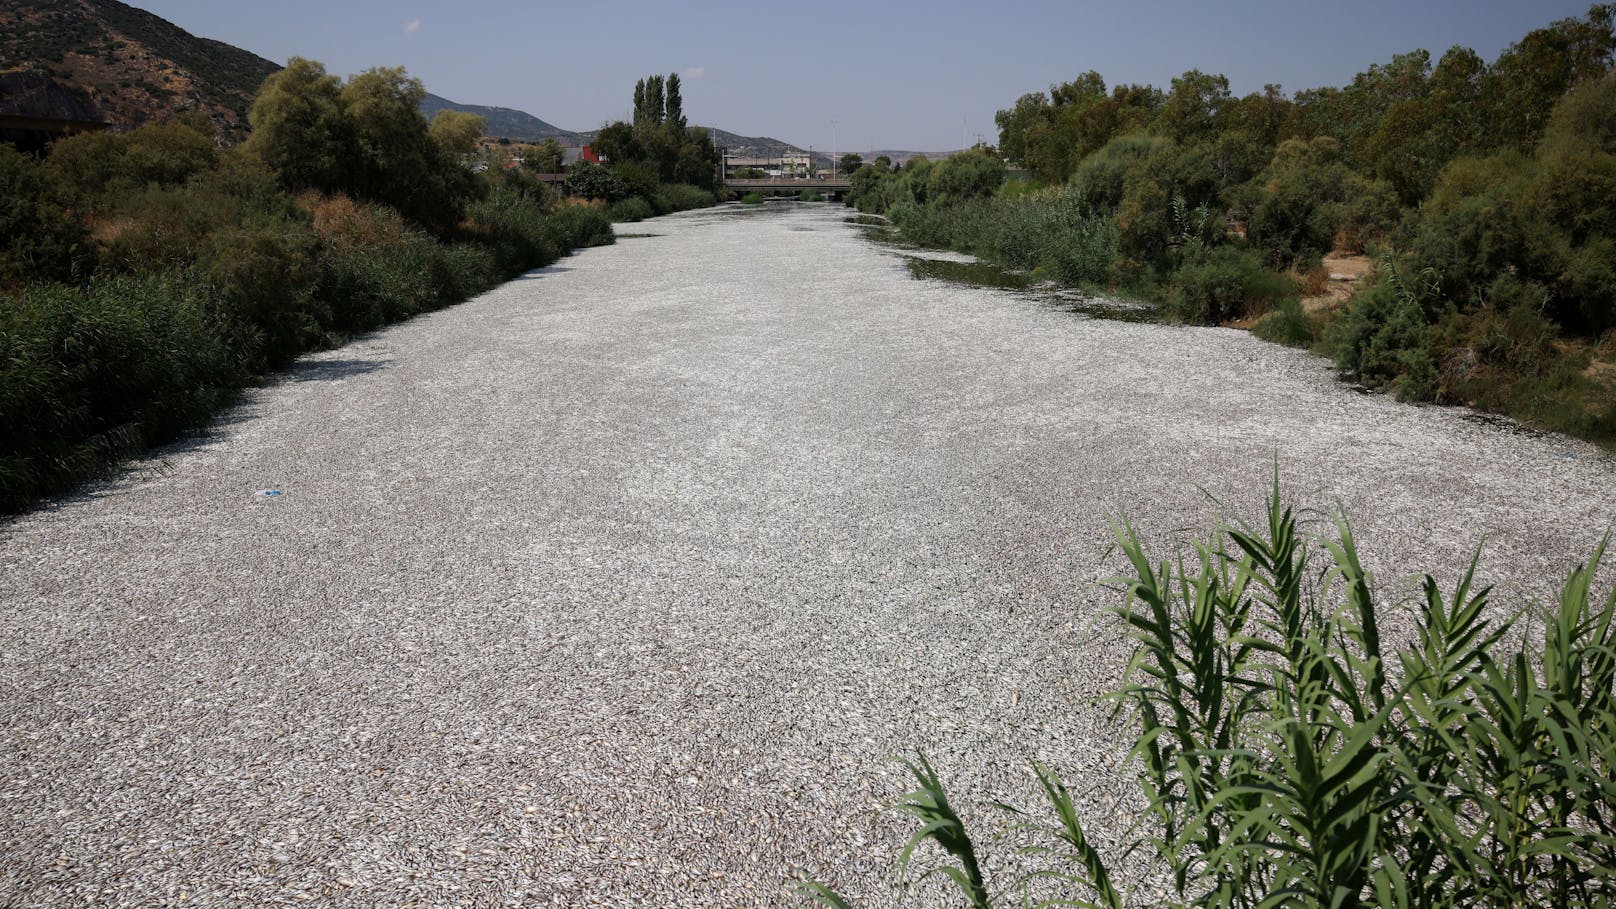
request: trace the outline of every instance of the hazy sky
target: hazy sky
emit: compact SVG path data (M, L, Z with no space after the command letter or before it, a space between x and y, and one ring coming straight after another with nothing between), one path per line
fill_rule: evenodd
M567 130L591 129L627 113L635 79L650 73L682 72L688 119L748 135L766 135L819 150L857 151L873 147L939 151L997 134L992 115L1020 97L1093 68L1110 83L1139 82L1163 86L1188 68L1225 74L1238 95L1278 82L1288 90L1342 84L1366 66L1419 47L1439 54L1456 43L1474 48L1489 60L1524 33L1554 19L1586 14L1590 0L1330 0L1124 0L1120 2L1025 0L708 3L623 0L500 2L494 0L134 0L139 5L194 33L228 42L283 64L293 54L317 59L342 76L374 66L404 66L433 92L457 102L519 108Z

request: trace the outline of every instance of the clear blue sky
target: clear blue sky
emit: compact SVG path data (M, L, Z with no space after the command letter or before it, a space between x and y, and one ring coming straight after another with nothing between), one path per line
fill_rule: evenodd
M940 150L960 147L962 134L995 139L994 113L1020 97L1093 68L1111 84L1134 82L1164 85L1189 68L1227 75L1238 94L1276 82L1291 90L1344 83L1366 66L1421 47L1437 56L1453 45L1471 46L1489 60L1527 31L1556 19L1586 14L1590 0L1330 0L1119 0L1115 2L1028 0L710 3L655 0L574 0L529 2L416 0L134 0L138 5L194 33L228 42L283 64L292 55L309 56L344 76L374 66L404 66L433 92L458 102L519 108L565 129L589 129L626 114L635 80L649 73L685 72L685 109L692 121L830 151L833 139L842 153L871 147Z

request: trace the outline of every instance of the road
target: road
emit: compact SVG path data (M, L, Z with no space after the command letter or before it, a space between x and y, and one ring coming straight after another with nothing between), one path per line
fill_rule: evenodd
M1117 596L1095 583L1120 569L1106 518L1125 513L1160 545L1221 515L1253 515L1274 467L1300 505L1347 508L1388 598L1417 570L1451 574L1485 535L1483 570L1507 605L1540 595L1616 518L1616 464L1588 445L1351 390L1320 359L1240 333L1089 319L1050 296L916 280L896 252L865 240L839 207L771 205L653 219L614 246L584 252L469 302L312 357L249 397L206 436L167 450L116 479L0 527L0 906L794 906L785 883L809 873L877 906L907 823L880 809L904 784L889 758L925 749L974 823L993 830L992 798L1032 801L1025 760L1037 756L1066 774L1103 842L1137 812L1119 761L1120 734L1092 700L1117 683L1128 649L1102 612Z

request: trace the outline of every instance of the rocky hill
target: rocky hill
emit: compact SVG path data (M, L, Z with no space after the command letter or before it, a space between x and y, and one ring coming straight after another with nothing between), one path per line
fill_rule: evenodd
M246 112L264 79L281 68L278 64L243 49L219 41L198 37L155 15L114 0L3 0L0 4L0 81L0 113L61 117L70 109L72 119L101 120L123 129L163 120L197 109L208 116L225 142L239 140L247 130ZM489 136L526 140L553 138L565 145L586 144L595 131L570 131L521 110L460 103L429 94L421 107L428 118L443 109L461 110L485 117ZM718 128L713 140L735 155L764 157L802 150L775 138L742 136ZM814 158L829 167L829 158L820 151Z
M447 109L461 111L485 117L487 135L518 140L541 140L545 138L554 138L563 145L581 145L582 134L557 127L524 111L508 108L456 103L436 95L428 94L421 106L423 112L429 119L440 110Z
M280 68L269 60L223 42L197 37L155 15L114 0L6 0L0 7L0 73L26 74L32 86L45 76L71 94L87 97L99 118L123 129L197 109L207 115L226 138L246 130L246 111L263 79Z

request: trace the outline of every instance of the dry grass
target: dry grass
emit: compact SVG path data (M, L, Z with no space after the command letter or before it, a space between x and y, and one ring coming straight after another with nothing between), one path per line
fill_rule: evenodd
M309 192L298 199L299 204L311 213L314 232L324 244L333 249L344 250L370 249L398 242L410 231L399 215L389 209L355 200L343 194L326 196Z

